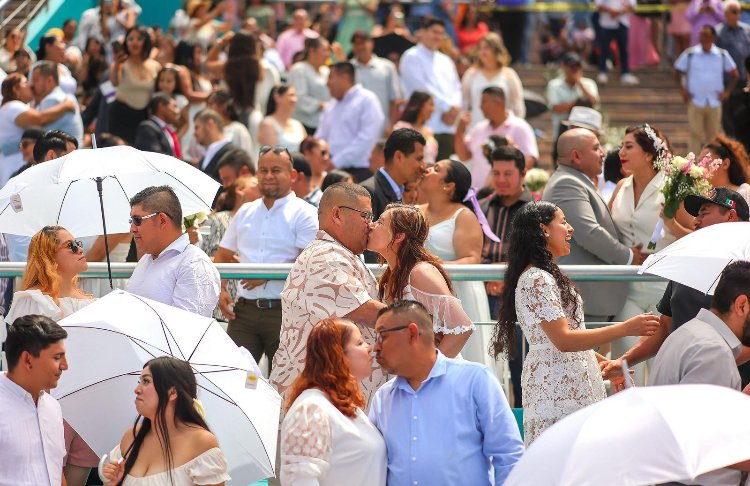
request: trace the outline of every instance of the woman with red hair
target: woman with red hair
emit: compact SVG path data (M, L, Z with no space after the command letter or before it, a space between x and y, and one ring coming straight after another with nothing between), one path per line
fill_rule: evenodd
M366 405L358 382L372 374L372 355L369 347L362 337L359 328L347 319L330 318L318 321L308 336L304 370L288 390L288 409L282 425L281 442L281 483L285 485L329 485L354 484L362 486L385 486L387 464L385 443L380 433L371 423L362 409Z

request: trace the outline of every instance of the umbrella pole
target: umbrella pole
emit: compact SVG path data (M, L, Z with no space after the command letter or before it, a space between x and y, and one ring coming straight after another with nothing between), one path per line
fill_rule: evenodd
M111 268L110 255L110 251L108 242L106 224L104 212L103 199L103 177L97 177L95 179L99 196L103 230L106 256L108 275L109 280L110 288L113 289L112 275Z

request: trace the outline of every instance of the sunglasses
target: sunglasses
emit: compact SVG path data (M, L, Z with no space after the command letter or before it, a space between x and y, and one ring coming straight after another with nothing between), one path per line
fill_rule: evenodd
M260 147L259 153L259 157L264 155L269 152L273 151L272 152L278 155L284 153L286 153L290 161L294 160L293 159L289 151L286 147L282 146L275 146L265 145Z
M367 224L371 223L373 220L373 213L368 211L365 211L354 208L347 206L342 206L344 205L340 206L337 206L341 209L346 209L354 211L360 214Z
M79 249L82 254L84 248L83 243L79 240L71 240L64 245L64 247L66 247L75 255L79 253Z
M136 226L136 227L140 227L144 220L152 218L157 215L161 213L159 212L155 212L144 216L133 216L129 219L129 223Z

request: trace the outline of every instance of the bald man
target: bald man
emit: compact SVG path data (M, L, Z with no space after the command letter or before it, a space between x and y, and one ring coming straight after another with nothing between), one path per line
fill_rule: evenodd
M596 135L588 129L576 128L563 132L557 142L558 168L549 180L542 197L561 208L574 231L570 254L559 259L559 263L565 265L618 265L641 264L645 257L641 252L641 245L630 248L619 242L619 234L606 203L600 195L594 182L602 171L604 154ZM576 282L584 301L585 321L594 322L611 321L621 309L627 296L628 283Z
M375 278L359 257L366 247L372 222L372 211L370 193L361 186L349 183L338 183L327 188L321 199L318 214L320 230L311 244L305 248L294 263L281 295L282 322L279 348L274 357L270 379L280 393L284 393L304 367L306 341L312 326L322 319L334 317L345 317L355 322L360 329L363 337L369 345L374 345L375 337L373 329L379 310L385 306L377 300L377 286ZM376 365L373 374L361 383L363 392L368 403L374 392L386 381L386 375Z

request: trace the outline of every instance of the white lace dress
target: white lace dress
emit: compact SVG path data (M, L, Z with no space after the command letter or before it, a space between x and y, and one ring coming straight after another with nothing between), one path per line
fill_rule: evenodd
M361 409L357 409L357 417L352 419L344 415L330 403L325 393L317 389L308 389L301 393L294 402L284 418L281 435L281 484L288 486L334 486L347 485L370 486L385 486L387 470L386 446L383 437Z
M560 318L566 318L571 329L585 329L582 299L577 295L578 307L574 315L571 308L563 308L559 289L553 276L549 273L536 267L532 267L521 273L515 293L515 303L518 321L529 344L529 351L524 361L522 374L525 445L531 444L545 429L564 417L606 397L604 385L594 351L562 352L552 344L542 326L542 322L550 322Z

